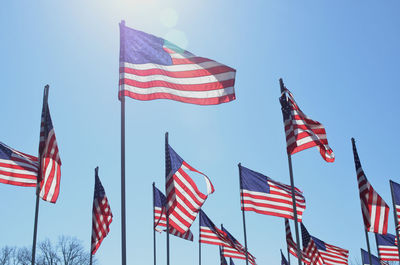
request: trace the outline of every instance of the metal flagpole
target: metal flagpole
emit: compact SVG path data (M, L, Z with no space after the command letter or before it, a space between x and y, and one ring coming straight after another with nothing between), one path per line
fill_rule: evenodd
M166 237L167 255L167 265L169 265L169 261L170 257L169 252L169 222L168 209L166 211L166 222L167 226L166 233L167 236ZM166 132L165 135L165 144L166 152L168 149L168 132ZM165 195L168 196L167 191L166 184L165 187ZM169 206L167 204L166 207L167 209L168 207ZM169 173L168 171L167 173ZM167 203L168 204L168 201Z
M244 203L241 190L241 184L240 185L240 193L242 209L243 224L244 234L245 247L246 261L246 265L248 265L248 256L247 239L246 230L245 215L243 207ZM239 183L241 183L241 168L241 163L238 164L239 170Z
M39 211L39 195L40 191L41 173L42 166L41 155L39 151L38 157L39 163L39 167L37 179L36 192L36 203L35 210L34 229L33 238L32 253L32 257L31 264L34 265L35 263L36 250L37 234L38 215ZM47 112L48 108L47 109L48 99L49 85L44 86L43 102L42 111L43 117L41 117L41 121L42 123L42 118L47 116ZM39 146L40 144L40 139L39 141ZM41 129L42 125L40 125Z
M369 258L369 264L372 265L372 258L371 254L370 247L369 239L367 230L365 228L365 233L367 245Z
M199 220L199 265L201 265L201 244L200 237L201 231L200 222L200 218Z
M120 94L121 108L121 229L122 261L122 265L126 265L126 217L125 194L125 96ZM121 40L120 41L124 44L124 40L123 40L125 36L124 32L125 22L123 19L120 24L120 36ZM121 54L124 54L124 45L121 45L120 50Z
M155 222L155 213L154 209L155 205L155 183L154 181L152 185L153 189L153 253L154 261L154 265L156 265L156 239L155 226L154 228Z
M295 195L293 173L291 156L288 152L288 159L290 178L291 186L291 190L292 202L294 214L294 221L296 237L297 248L298 262L299 265L302 265L302 257L300 247L300 242L298 224L297 211ZM282 78L279 79L281 93L285 92L284 91L284 84Z
M399 256L400 258L400 241L399 230L396 228L400 226L399 225L397 216L395 200L393 185L393 181L392 180L388 181L390 182L391 191L393 207L394 214L395 226L396 236L398 244L397 244Z
M287 250L288 260L288 264L290 265L290 256L289 245L287 244ZM284 218L285 230L285 239L287 235L286 234L287 230L286 232L286 222ZM288 222L289 224L289 219ZM287 239L286 242L287 243Z
M90 257L90 265L92 265L92 257L93 259L92 251L92 247L93 231L93 217L92 218L92 227L90 245L90 253L89 251ZM98 177L98 172L99 168L98 165L95 169L95 179L96 177L97 175ZM96 187L94 184L94 194L96 190ZM93 211L92 214L93 215Z

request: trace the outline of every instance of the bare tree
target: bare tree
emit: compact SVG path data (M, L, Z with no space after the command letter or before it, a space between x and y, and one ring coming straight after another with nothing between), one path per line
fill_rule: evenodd
M70 237L62 236L59 239L58 243L58 247L61 255L62 263L64 265L84 265L89 264L90 260L90 255L85 252L83 247L81 243L78 239Z
M57 244L52 244L50 240L47 239L38 243L38 251L35 265L89 265L90 261L90 252L85 251L81 241L74 237L65 236L61 236L58 240ZM26 247L19 248L6 246L0 249L0 265L31 265L32 252ZM93 257L92 265L98 264L94 257Z
M52 246L52 245L49 239L47 239L39 243L38 248L39 246L40 253L37 261L38 265L59 265L60 257L59 259L58 254L56 248Z
M29 265L31 264L32 254L31 250L26 247L21 247L23 248L19 248L16 254L17 263L15 264L22 265Z

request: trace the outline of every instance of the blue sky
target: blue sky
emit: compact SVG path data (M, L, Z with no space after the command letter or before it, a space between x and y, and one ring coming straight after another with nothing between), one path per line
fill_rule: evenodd
M239 196L238 163L265 174L278 181L289 183L285 141L279 101L279 77L283 79L304 112L326 126L329 143L337 156L333 165L324 162L315 148L293 155L295 185L303 191L308 205L302 218L310 233L327 242L350 250L350 261L354 264L360 261L359 247L366 248L350 138L355 137L362 165L370 182L391 207L389 179L400 182L397 165L399 145L397 139L399 111L397 107L400 49L399 1L266 1L185 1L181 0L49 1L6 1L0 10L1 53L0 70L2 101L1 107L3 129L0 133L0 141L29 154L37 154L43 85L50 84L49 104L63 165L60 197L55 205L41 201L40 208L38 238L55 240L61 235L77 236L89 250L94 169L97 164L114 216L111 231L96 255L101 264L118 264L120 260L120 104L117 99L119 38L118 24L123 18L128 26L165 38L195 54L213 59L237 69L235 101L217 106L199 106L164 100L142 102L126 98L127 256L128 264L150 264L152 260L152 181L162 190L164 183L164 132L169 131L171 146L189 163L209 176L217 190L205 203L204 210L217 225L221 223L243 243L243 232ZM34 189L1 184L0 191L2 217L0 223L0 245L30 246L32 241L34 210ZM284 224L282 218L246 213L249 249L256 257L259 264L278 264L280 260L279 248L285 249ZM198 223L192 225L196 240L192 243L176 238L171 238L171 265L198 264ZM219 264L218 247L203 244L203 264ZM165 235L157 235L159 265L165 262ZM389 231L394 232L392 208L389 218ZM373 252L376 252L374 237L370 235Z

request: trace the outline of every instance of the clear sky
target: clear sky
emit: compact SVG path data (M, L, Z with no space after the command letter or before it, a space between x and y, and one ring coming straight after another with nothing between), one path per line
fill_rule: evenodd
M396 0L337 1L313 0L298 1L264 0L254 1L122 0L50 1L46 0L30 1L3 1L0 11L0 37L1 122L0 141L29 154L37 155L43 86L50 84L49 104L62 161L61 193L55 205L40 201L38 240L48 238L54 241L61 235L76 236L89 249L90 243L94 169L97 165L114 217L110 233L103 242L96 255L101 265L121 264L120 202L120 104L117 98L119 43L119 23L123 18L128 26L165 38L197 55L210 58L237 69L235 101L217 106L199 106L164 100L142 102L126 98L127 264L152 264L152 181L162 190L164 183L164 132L169 131L171 146L190 164L208 175L217 189L206 202L203 209L216 224L222 224L243 243L242 214L240 210L238 163L285 183L289 183L286 147L279 101L279 77L283 79L303 111L326 127L329 143L337 157L333 164L324 161L315 147L292 156L296 187L303 189L307 204L303 219L310 233L327 242L350 250L350 260L353 265L360 261L359 247L366 247L350 138L355 137L362 165L370 182L391 207L389 179L400 182L398 167L399 98L400 24L399 16L400 2ZM30 246L32 242L35 196L34 189L0 184L0 245ZM247 212L246 217L249 249L261 265L280 263L279 249L286 249L284 219ZM194 243L171 237L171 265L198 264L198 221L193 224ZM219 264L218 246L202 245L203 265ZM157 235L158 263L165 264L165 234ZM392 208L389 217L389 231L394 232ZM373 253L377 253L374 238L370 235ZM239 265L246 262L237 260Z

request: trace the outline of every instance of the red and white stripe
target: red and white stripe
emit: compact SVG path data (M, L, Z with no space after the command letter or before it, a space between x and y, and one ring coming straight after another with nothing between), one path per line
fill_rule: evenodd
M216 227L213 227L217 230L216 231L215 233L213 230L206 226L200 226L200 243L210 244L214 245L225 246L226 244L226 234L221 230Z
M154 226L155 230L159 232L163 231L163 229L159 229L159 227L162 228L166 228L167 226L165 211L165 208L157 207L155 205L154 210L154 215L155 219L154 222Z
M167 209L169 220L169 224L179 232L184 233L189 230L189 229L196 217L201 207L207 198L209 194L213 193L214 191L213 185L207 176L192 167L184 161L182 165L176 172L172 172L167 178L166 189L167 197ZM186 169L203 175L205 179L207 187L207 195L200 192L195 183L185 171Z
M396 246L378 245L379 257L380 255L381 260L388 261L400 261L399 256L397 244Z
M325 264L323 259L313 239L311 238L307 246L304 247L303 251L306 257L308 257L311 265L323 265Z
M341 264L347 265L348 263L348 259L349 251L338 247L336 246L325 243L325 246L326 250L319 249L319 252L324 262L324 264L329 265L343 265Z
M268 179L268 184L270 188L270 192L268 193L254 191L243 189L241 190L242 206L241 204L242 210L249 211L253 211L262 214L294 219L293 202L291 194L291 187L287 185ZM302 220L302 215L306 207L305 199L302 193L299 189L295 188L295 193L297 212L297 217L299 222L303 221Z
M222 253L224 257L228 257L238 259L246 260L246 252L244 247L240 245L239 247L236 243L235 247L233 247L229 244L225 243L222 248ZM248 252L248 259L251 264L256 265L255 257L252 254Z
M61 165L58 148L55 135L54 129L50 130L46 139L42 138L42 133L43 125L41 128L41 142L44 141L44 148L41 154L41 175L40 192L40 196L43 200L55 203L58 197L60 189Z
M154 229L159 232L166 231L166 229L159 229L162 228L166 228L167 226L166 220L165 209L163 210L162 208L158 207L154 207L155 218ZM181 233L172 227L170 227L170 229L169 233L175 236L182 238L186 240L193 241L194 237L191 231L189 229L186 233Z
M296 258L298 257L297 252L297 245L294 241L292 237L291 231L288 219L285 218L285 223L286 237L287 247L289 251L289 253L296 257ZM302 261L306 264L310 264L310 259L309 259L303 249L302 254Z
M101 244L103 240L110 231L109 227L112 221L113 216L106 196L102 198L94 198L93 204L92 227L91 251L91 254L94 255Z
M11 148L0 142L1 147L7 149L12 152L11 153L10 159L0 159L0 183L29 187L36 187L37 183L37 177L39 165L38 164L38 158L21 152Z
M373 188L365 176L363 171L360 166L357 170L357 175L361 205L364 223L368 232L383 234L387 234L388 221L389 207L385 202Z
M153 63L139 64L133 64L125 62L120 62L120 96L128 96L135 99L141 100L170 99L182 102L203 105L211 105L223 103L231 101L235 99L234 87L236 70L232 68L212 60L205 58L196 56L188 52L180 53L174 51L164 46L163 49L171 55L173 65L162 65Z
M322 124L311 119L303 113L295 101L291 92L285 88L282 94L283 99L286 96L287 103L290 110L290 114L288 119L284 120L285 134L286 134L287 150L288 154L294 154L303 150L316 146L319 150L321 155L326 162L334 162L335 158L333 151L329 146L325 129Z

